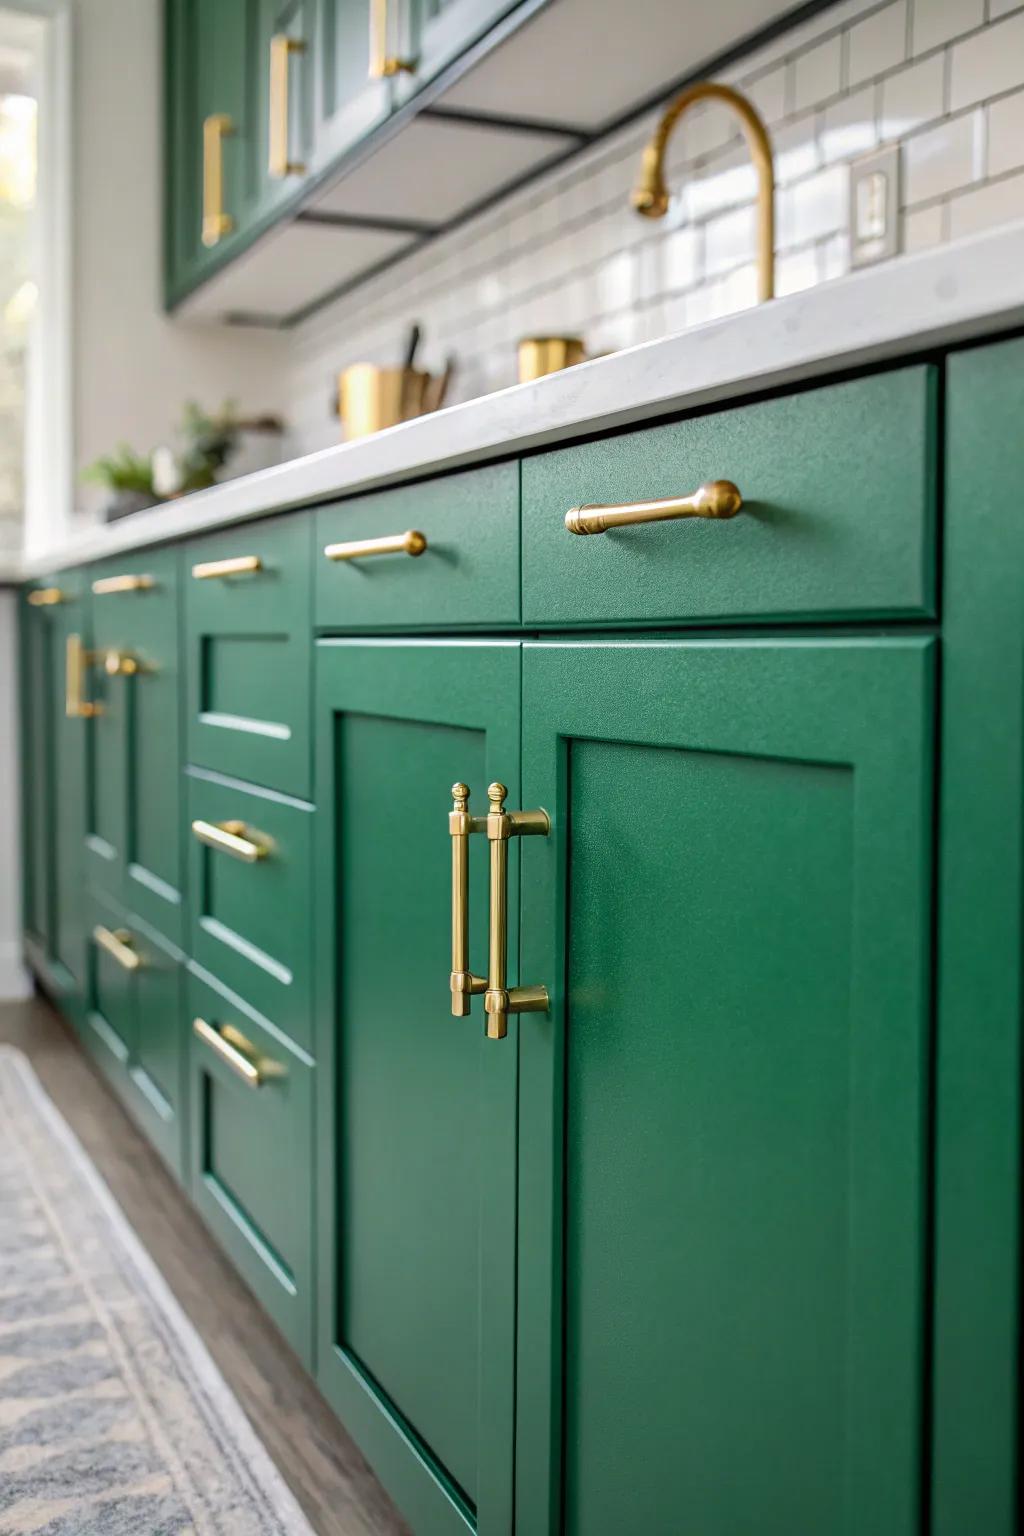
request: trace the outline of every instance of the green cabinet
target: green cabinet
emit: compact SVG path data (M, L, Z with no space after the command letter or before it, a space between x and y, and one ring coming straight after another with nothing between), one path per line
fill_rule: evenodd
M527 643L523 671L523 800L551 814L553 835L523 845L521 974L552 991L551 1013L520 1020L517 1530L607 1536L627 1530L910 1536L918 1530L924 1380L933 643L925 639Z
M372 72L374 42L370 0L318 0L315 60L315 153L318 166L327 165L339 158L382 123L393 110L393 82Z
M516 1051L512 1038L499 1047L484 1041L478 1018L452 1018L449 982L451 848L446 819L451 783L464 778L481 787L498 776L518 794L520 648L517 642L322 641L317 647L317 970L319 1335L317 1381L421 1536L478 1529L483 1536L509 1531L512 1516L513 1372L515 1291ZM485 968L487 949L487 848L476 846L471 857L471 957L477 970Z
M82 899L86 813L86 719L68 711L67 649L89 641L89 589L83 571L69 571L32 583L23 594L21 632L21 689L23 744L24 922L30 957L50 988L78 1020L85 994L87 957L86 922Z
M1020 1527L1021 1348L1022 1007L1024 1003L1024 512L1021 488L1024 471L1024 342L1017 340L957 354L949 363L946 466L945 591L936 1115L935 1405L932 1498L934 1536L958 1536L967 1530L1009 1536Z
M180 947L184 935L181 854L181 707L179 588L180 550L173 548L139 553L92 568L92 642L86 653L89 702L93 711L89 731L91 784L86 845L87 878L92 887L140 917Z

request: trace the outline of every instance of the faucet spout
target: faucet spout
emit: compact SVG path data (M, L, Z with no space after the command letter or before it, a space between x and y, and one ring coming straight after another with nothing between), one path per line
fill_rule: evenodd
M662 218L668 210L669 194L664 173L665 152L673 130L690 107L700 100L713 99L730 108L739 119L758 178L758 296L760 302L774 297L774 174L771 144L765 124L749 100L730 87L714 82L699 82L683 90L665 111L652 138L644 150L639 177L631 198L632 207L644 217Z

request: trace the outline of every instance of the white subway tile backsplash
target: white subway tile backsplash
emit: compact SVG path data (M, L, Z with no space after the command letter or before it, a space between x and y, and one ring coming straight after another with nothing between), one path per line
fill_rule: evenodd
M955 197L950 204L950 235L954 240L1016 219L1024 218L1024 173L993 182Z
M885 78L881 84L880 137L884 140L904 138L918 128L941 117L943 112L944 62L942 54L937 53Z
M937 198L967 185L979 175L978 159L981 130L981 112L971 112L910 137L904 148L904 202L909 205Z
M912 48L915 55L923 53L975 29L984 23L985 0L913 0L912 35Z
M849 68L848 84L852 87L896 67L904 61L906 53L907 17L906 0L896 0L851 27L848 34Z
M756 303L755 220L756 176L729 112L713 103L686 119L670 144L666 168L673 197L668 217L660 221L641 220L627 204L644 146L660 114L656 110L510 197L481 217L422 248L291 333L291 440L296 451L312 451L339 440L338 424L327 409L332 375L355 360L396 361L409 319L424 324L424 362L433 368L452 350L460 359L454 400L502 387L515 379L515 343L521 336L554 330L581 333L591 352L614 351ZM770 127L776 170L777 290L781 295L841 276L851 268L848 220L849 164L878 142L900 143L904 175L901 245L908 253L1024 214L1024 0L962 0L841 0L725 70L720 77L748 94Z
M953 45L951 60L951 109L955 111L962 107L994 97L1019 85L1024 74L1024 9Z
M820 104L838 94L841 86L841 51L840 38L834 35L797 57L792 64L792 111L799 112Z
M989 175L999 175L1013 169L1024 166L1024 90L991 103L988 110L987 171Z

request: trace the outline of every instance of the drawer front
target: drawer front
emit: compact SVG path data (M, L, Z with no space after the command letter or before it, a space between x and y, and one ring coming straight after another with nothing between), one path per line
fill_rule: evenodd
M211 1230L274 1321L305 1362L311 1360L313 1070L309 1058L297 1056L238 1003L216 988L208 977L189 976L193 1197Z
M308 1046L311 1036L311 956L310 917L313 816L311 807L286 797L189 771L187 778L191 952L193 958L291 1039Z
M320 509L316 515L315 585L317 626L322 629L355 630L380 627L393 628L513 625L519 622L519 469L517 463L507 463L362 497ZM402 534L421 533L426 544L415 557L404 551L377 553L374 546L400 544ZM351 558L328 558L324 549L340 551Z
M308 795L310 782L311 592L311 516L299 514L244 526L187 545L184 567L187 659L187 756L191 763L297 795ZM237 569L245 561L256 568Z
M937 438L937 373L932 367L918 366L559 450L527 459L523 463L523 622L538 625L627 624L673 621L928 616L934 613ZM687 496L714 479L733 481L743 497L743 509L728 521L694 517L632 524L585 537L569 532L564 521L570 508Z

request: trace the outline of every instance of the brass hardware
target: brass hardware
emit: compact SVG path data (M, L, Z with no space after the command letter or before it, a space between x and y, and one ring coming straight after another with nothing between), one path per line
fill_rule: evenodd
M251 555L199 563L192 566L191 573L193 578L199 580L229 577L257 573L263 569L260 556Z
M388 0L372 0L370 20L370 61L368 75L370 79L390 78L402 73L415 73L418 61L414 58L403 57L390 49Z
M272 178L283 179L291 175L304 175L306 170L306 164L289 159L289 80L291 55L305 52L305 42L284 34L272 36L270 47L269 102L269 144L268 171Z
M122 928L111 930L99 924L94 927L92 935L94 942L113 958L126 971L136 971L142 967L142 958L132 946L133 940L129 930Z
M84 699L84 689L87 665L91 658L89 653L84 649L80 634L72 633L67 636L66 645L65 711L67 718L94 718L102 713L102 706Z
M664 173L664 159L669 138L681 117L697 101L711 99L728 106L738 117L758 176L758 294L760 302L774 297L774 175L771 145L767 130L759 114L748 100L730 87L713 82L700 82L685 89L666 109L652 138L643 153L640 176L631 198L632 207L647 218L662 218L668 210L669 195Z
M449 815L449 829L452 845L452 966L450 978L451 1010L454 1017L467 1017L471 1011L471 996L487 991L487 979L473 974L469 969L469 936L468 859L469 837L472 833L486 830L486 819L472 817L468 811L469 787L458 781L452 786L453 808Z
M432 412L442 397L440 390L442 376L409 367L384 368L370 363L357 363L346 368L338 377L338 413L344 426L346 441L367 435Z
M55 606L65 601L65 595L62 590L56 587L33 589L27 595L27 601L31 606L40 607Z
M546 375L576 365L586 359L585 344L581 338L565 336L523 338L518 345L518 379L520 383L529 382Z
M692 517L711 519L732 519L742 508L742 497L737 487L730 481L721 480L705 483L691 496L666 498L640 502L606 505L584 505L572 508L565 514L565 527L572 533L581 535L600 534L610 528Z
M284 1076L284 1069L282 1065L260 1055L256 1048L241 1032L228 1023L217 1028L198 1015L193 1021L193 1033L212 1049L229 1068L250 1088L259 1089L266 1081Z
M254 863L266 857L271 847L266 839L257 840L252 837L245 822L236 820L213 823L200 819L192 821L191 829L196 839L207 846L226 853L235 858L247 863Z
M134 676L140 672L139 660L130 654L111 648L91 653L86 653L86 661L101 665L108 676Z
M489 811L486 817L474 817L468 812L469 788L460 782L453 786L454 809L449 815L449 831L452 838L452 969L450 980L453 1016L460 1017L470 1013L470 997L483 991L487 1039L506 1038L508 1014L546 1010L549 1002L546 986L507 987L508 909L508 840L514 836L549 835L551 822L545 810L505 812L506 787L496 781L488 787ZM468 837L476 832L485 832L490 845L490 910L488 978L477 977L468 970Z
M128 574L98 579L92 583L92 592L96 595L109 595L150 590L155 586L155 580L151 575L141 574Z
M208 116L203 123L203 192L202 243L209 249L234 230L234 219L224 210L223 175L223 139L234 132L233 120L226 114L219 113Z
M324 548L324 556L330 561L341 561L382 555L405 554L414 557L421 555L428 547L426 537L417 530L409 530L404 533L377 538L330 544Z

